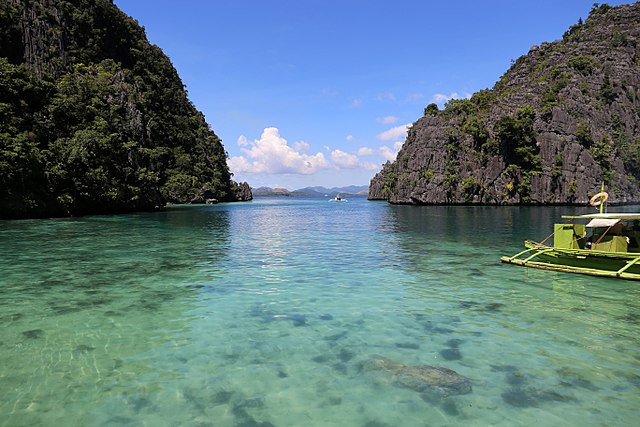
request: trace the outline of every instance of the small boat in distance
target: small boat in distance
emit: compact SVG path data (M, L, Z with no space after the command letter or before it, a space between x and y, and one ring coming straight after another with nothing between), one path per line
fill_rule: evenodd
M347 202L347 199L343 199L340 195L341 194L337 194L334 199L330 199L329 201L338 202Z
M603 213L603 206L609 195L603 191L590 198L591 206L600 206L600 213L573 216L569 215L561 216L569 222L555 224L553 233L541 242L526 240L524 244L526 249L510 257L501 257L502 262L528 267L557 271L585 274L596 276L636 280L640 280L640 213ZM545 245L545 241L553 236L553 246Z

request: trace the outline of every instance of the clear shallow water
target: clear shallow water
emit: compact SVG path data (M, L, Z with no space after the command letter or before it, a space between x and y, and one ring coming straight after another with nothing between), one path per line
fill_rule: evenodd
M634 426L640 417L640 284L501 265L499 256L519 251L525 238L545 238L565 208L411 207L354 199L346 203L330 203L322 199L259 199L251 203L172 208L159 213L46 220L0 221L0 426L163 426L370 426ZM472 392L420 383L419 391L406 387L406 370L419 364L447 368L468 379ZM397 371L371 369L372 361L387 358Z

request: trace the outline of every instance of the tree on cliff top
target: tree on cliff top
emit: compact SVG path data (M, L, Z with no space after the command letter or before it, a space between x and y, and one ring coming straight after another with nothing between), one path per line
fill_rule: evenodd
M12 0L0 3L0 217L25 217L71 215L150 209L168 202L187 202L201 199L204 195L222 200L233 200L235 187L226 163L227 155L220 141L188 98L184 86L171 62L158 47L149 43L142 28L108 0Z

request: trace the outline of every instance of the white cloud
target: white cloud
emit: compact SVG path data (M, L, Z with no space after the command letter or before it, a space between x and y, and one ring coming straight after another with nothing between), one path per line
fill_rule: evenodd
M463 96L461 95L456 92L453 92L448 95L440 93L438 93L434 94L432 98L432 102L439 103L443 103L448 101L452 99L461 99L465 98L469 99L472 95L467 93Z
M398 118L394 116L387 116L379 118L376 120L380 123L387 124L393 124L397 122L398 120Z
M411 124L406 124L399 126L395 127L388 130L380 133L376 136L378 140L385 141L389 141L406 138L407 131Z
M335 167L339 169L351 169L359 167L358 157L356 155L347 153L337 149L331 152L331 159Z
M319 152L314 155L305 154L299 150L307 150L309 145L301 141L295 143L293 147L288 145L287 141L279 134L279 130L275 127L265 128L259 140L249 141L242 135L237 141L242 150L247 155L231 157L228 162L230 168L233 173L263 173L280 174L284 173L301 174L313 174L330 166L323 154Z
M452 93L448 95L439 93L433 95L432 100L433 101L437 103L440 103L445 102L451 99L459 97L458 96L457 92L452 92Z
M361 162L361 168L371 171L378 171L380 168L378 164L376 164L368 162Z
M380 155L385 159L389 161L394 161L397 155L397 152L386 146L380 146L379 151Z
M387 146L383 146L379 147L379 153L382 157L386 159L386 160L393 161L396 159L397 154L401 148L403 144L401 141L397 141L393 143L393 148L391 148Z
M294 151L302 153L308 152L310 148L309 144L303 141L297 141L293 144L292 148Z
M355 153L346 152L339 149L332 149L324 145L327 155L319 152L314 155L306 154L310 149L310 145L303 141L298 141L290 146L285 138L281 136L277 128L271 127L264 130L259 140L250 141L244 136L238 137L238 144L243 155L231 157L228 162L231 171L235 174L288 174L311 175L327 170L379 170L379 165L373 163L361 161L360 157L374 154L373 149L366 147L362 147Z
M358 150L358 154L347 153L341 150L337 149L331 152L331 160L335 169L341 170L350 169L354 169L377 170L379 166L373 163L368 162L364 162L359 159L360 153L363 149ZM366 150L372 154L373 150L366 148L364 149Z
M353 135L347 135L347 137L345 139L350 142L352 142L354 139Z
M250 144L249 142L244 135L242 135L238 138L237 143L240 147L247 146Z
M350 104L352 108L358 108L362 107L363 103L363 100L360 98L355 98L353 99L352 99Z
M358 149L357 154L360 157L373 155L374 152L373 149L372 149L368 147L362 147Z

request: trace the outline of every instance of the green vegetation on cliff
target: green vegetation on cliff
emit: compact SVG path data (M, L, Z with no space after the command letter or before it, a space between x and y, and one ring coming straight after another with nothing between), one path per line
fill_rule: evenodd
M640 203L640 54L640 3L621 6L595 5L585 23L581 20L567 31L561 40L531 47L529 53L518 58L492 88L479 91L467 99L452 99L441 110L433 103L424 108L424 116L413 124L395 162L386 164L369 185L369 199L385 199L393 203L422 204L584 204L599 190L604 179L613 203Z
M149 43L142 28L108 0L5 0L0 5L0 218L72 215L151 209L169 202L181 203L208 199L235 200L240 187L233 182L226 163L227 155L220 141L191 102L175 69L161 49Z

